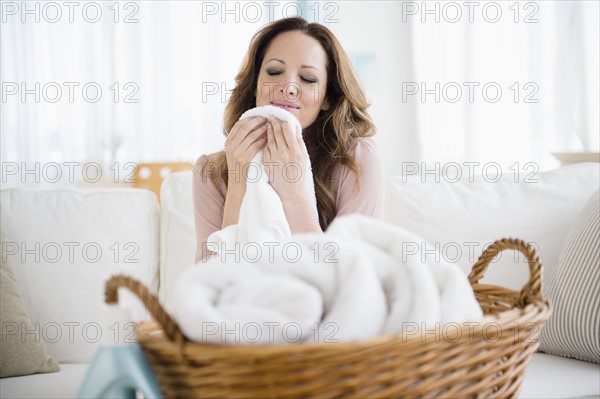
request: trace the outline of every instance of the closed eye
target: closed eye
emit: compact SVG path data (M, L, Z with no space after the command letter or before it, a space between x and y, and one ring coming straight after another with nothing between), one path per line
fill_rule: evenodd
M300 76L300 79L305 82L309 84L313 84L318 82L318 79L308 76ZM279 75L283 73L281 70L271 69L267 69L266 71L269 76L274 76Z
M310 84L313 84L318 82L318 80L314 78L308 77L301 77L302 80Z

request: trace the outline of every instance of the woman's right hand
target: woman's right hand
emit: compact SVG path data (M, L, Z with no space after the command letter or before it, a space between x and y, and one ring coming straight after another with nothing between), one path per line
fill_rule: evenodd
M267 141L267 119L260 117L253 117L239 120L232 128L225 140L225 149L228 169L230 172L230 177L228 186L236 186L245 187L245 180L242 173L247 170L247 166L251 161L259 150L264 147Z

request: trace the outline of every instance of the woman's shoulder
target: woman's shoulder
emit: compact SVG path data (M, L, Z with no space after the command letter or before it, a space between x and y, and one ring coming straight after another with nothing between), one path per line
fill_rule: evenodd
M346 153L352 160L354 164L358 169L361 176L363 175L376 176L382 173L383 167L383 162L376 142L370 137L359 137ZM347 164L342 164L337 167L334 173L334 181L342 182L351 177L355 179L355 174L356 170Z
M204 154L199 156L196 161L194 167L194 171L202 174L211 175L215 174L220 177L223 167L227 166L226 165L226 160L224 151L221 151L210 154Z
M201 154L196 160L194 167L195 170L203 170L206 164L209 162L211 154Z
M224 155L224 151L220 151L215 153L207 154L203 154L199 156L196 160L194 167L197 168L203 168L212 163L219 163Z
M226 164L224 156L224 152L216 152L218 153L204 154L198 157L194 165L193 171L194 179L194 185L199 188L203 187L205 191L209 191L214 192L215 190L222 193L226 190L226 186L221 177L221 173Z
M377 144L371 137L359 137L351 148L348 152L348 155L354 158L356 162L362 163L363 162L369 162L381 158Z

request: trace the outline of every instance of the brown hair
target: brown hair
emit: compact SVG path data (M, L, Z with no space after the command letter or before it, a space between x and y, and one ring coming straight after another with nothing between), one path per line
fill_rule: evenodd
M225 110L224 121L224 135L229 132L245 111L256 106L255 92L261 65L268 46L277 35L291 31L299 31L315 39L321 44L327 55L327 80L326 97L330 106L327 111L321 111L313 125L314 133L305 138L312 167L320 225L324 232L337 213L336 200L329 186L334 170L341 165L346 165L352 169L360 179L360 172L353 159L347 155L359 137L369 137L375 135L375 127L367 110L369 105L347 55L338 41L328 28L317 23L309 23L301 18L285 18L273 22L260 29L251 40L249 50L235 79L236 84ZM220 176L214 172L211 177L215 186L219 188L219 176L227 185L228 173L225 151L212 154L210 160L219 166L211 170L221 171Z

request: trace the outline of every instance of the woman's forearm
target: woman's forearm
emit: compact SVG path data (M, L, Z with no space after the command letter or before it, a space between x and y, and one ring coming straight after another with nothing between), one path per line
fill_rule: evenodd
M321 228L318 221L318 216L311 206L309 196L299 196L283 201L284 211L292 233L299 233L322 232Z
M241 206L242 201L245 193L245 182L238 182L236 183L231 183L228 188L223 210L223 217L222 228L229 227L227 226L238 224L239 220L239 214Z

